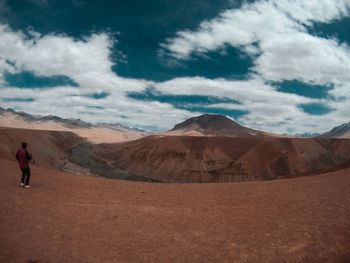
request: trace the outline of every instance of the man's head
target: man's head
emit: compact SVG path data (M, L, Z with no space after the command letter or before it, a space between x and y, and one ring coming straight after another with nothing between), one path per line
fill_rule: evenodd
M25 149L27 147L27 143L26 142L22 142L21 144L23 149Z

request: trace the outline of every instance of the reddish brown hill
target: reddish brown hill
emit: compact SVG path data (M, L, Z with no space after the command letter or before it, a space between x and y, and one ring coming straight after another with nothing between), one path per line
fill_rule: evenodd
M72 148L79 144L83 143L84 139L71 132L61 131L47 131L23 129L7 128L0 127L0 158L13 161L17 150L21 147L21 142L25 141L28 145L28 150L33 156L37 164L42 167L57 169L55 170L74 171L79 172L76 166L69 161L69 154Z
M123 143L109 144L104 144L93 146L86 143L83 139L70 132L29 130L22 129L0 128L0 158L14 161L14 156L22 141L28 141L28 149L33 155L39 166L89 175L94 174L113 178L137 180L152 180L170 182L227 182L265 180L318 173L349 167L350 153L350 139L312 139L280 138L264 136L237 137L177 136L150 136L137 140Z
M315 176L260 182L216 184L155 184L86 177L55 171L68 156L72 146L85 141L71 133L10 129L0 129L0 201L0 251L0 262L243 262L277 263L282 262L348 262L349 257L350 233L349 217L350 213L349 169ZM144 169L166 179L184 180L190 175L193 182L215 177L219 181L261 179L274 173L283 175L306 169L327 169L337 164L349 166L349 140L299 139L259 137L171 137L151 136L138 141L109 145L99 145L95 147L95 158L101 158L114 165L130 165L129 169L142 174ZM20 172L13 156L19 143L24 140L29 142L29 149L37 160L37 164L32 166L31 189L24 189L19 186Z
M143 177L172 182L227 182L261 180L265 180L324 172L331 170L350 159L350 140L344 139L310 139L263 137L259 136L247 137L213 137L179 136L150 136L138 140L124 143L112 144L102 144L94 147L94 158L100 159L114 167Z
M174 128L163 134L170 135L181 135L204 136L258 136L269 135L266 133L248 128L245 127L222 115L205 114L200 116L194 117L187 120L174 126Z

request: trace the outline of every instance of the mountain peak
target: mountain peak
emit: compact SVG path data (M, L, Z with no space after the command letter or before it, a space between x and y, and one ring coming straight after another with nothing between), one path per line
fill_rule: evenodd
M219 129L226 128L234 126L240 126L240 125L225 116L221 115L208 114L204 114L202 115L190 118L185 121L174 126L173 130L188 128L193 125L198 125L199 128L204 129L212 128Z
M214 136L242 136L263 135L263 132L253 130L240 125L231 119L223 115L208 114L204 114L199 116L193 117L181 123L175 125L174 128L167 132L167 133L175 135L191 135Z
M318 137L329 138L350 138L350 122L348 122L336 127L329 131L325 133Z

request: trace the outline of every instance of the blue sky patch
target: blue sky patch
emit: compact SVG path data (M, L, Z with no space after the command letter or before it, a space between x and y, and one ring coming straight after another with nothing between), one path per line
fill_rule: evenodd
M90 115L93 116L98 114L96 112L86 111L80 111L79 114L86 115Z
M87 106L87 108L94 109L103 110L106 108L99 106Z
M313 26L308 28L309 33L320 37L329 39L330 38L336 39L341 43L345 43L350 46L350 36L349 32L350 26L350 17L344 17L343 19L339 20L334 20L330 23L314 23Z
M194 0L190 1L184 0L159 0L139 1L135 3L125 0L112 1L108 0L96 0L82 1L78 0L70 1L28 1L12 0L7 2L8 8L11 12L11 16L1 19L11 25L12 28L18 29L27 28L29 23L34 29L43 33L62 32L77 36L84 34L93 29L98 30L108 28L113 28L124 34L129 36L130 44L138 35L148 41L147 45L161 36L166 36L174 34L177 30L186 28L195 29L202 20L216 17L219 13L228 8L241 6L243 2L254 2L251 0L237 0L233 1L221 0ZM139 45L142 43L133 43Z
M6 1L11 13L4 17L0 16L0 20L9 25L16 30L30 27L43 34L48 34L53 32L66 34L77 39L90 35L91 31L98 32L105 32L107 28L112 32L118 32L116 45L112 47L111 59L116 62L112 69L120 76L141 79L146 79L156 81L162 81L181 76L205 76L209 78L225 77L231 79L246 75L253 64L252 60L246 56L238 49L231 47L226 47L226 53L208 52L205 57L193 56L191 60L181 63L176 66L169 67L168 63L158 56L160 45L165 39L174 37L179 30L195 30L203 20L215 18L219 14L229 8L239 8L242 4L255 1L239 0L232 1L222 0L194 0L190 1L184 0L169 0L165 1L159 0L139 1L135 4L125 0L114 1L102 0L80 1L42 1L42 5L37 5L30 1Z
M17 97L13 98L2 98L2 101L7 102L33 102L36 100L33 98L24 98Z
M108 92L102 92L98 93L94 93L85 95L87 97L93 98L96 99L102 99L107 97L111 94Z
M211 79L219 78L234 79L247 79L253 65L253 59L244 53L239 49L228 45L224 48L220 49L220 52L216 51L211 51L201 55L192 54L189 60L179 61L172 63L174 59L166 56L160 57L155 54L144 54L141 60L137 51L127 53L128 63L117 63L112 69L117 72L117 74L123 77L153 80L157 82L164 81L177 77L191 77L202 76Z
M11 86L21 88L41 88L61 86L71 86L78 87L79 85L73 81L73 80L66 76L59 75L48 77L39 76L35 76L32 72L26 71L23 72L14 74L13 74L6 72L4 75L5 80L9 86Z
M200 107L194 106L196 107L186 107L184 104L183 108L179 107L176 108L187 110L193 112L199 112L203 114L218 114L227 116L231 117L236 120L237 120L241 117L249 113L248 111L232 109L216 108Z
M309 104L301 104L297 106L305 112L311 115L324 115L329 113L333 111L334 110L326 105L319 103L311 103Z
M331 95L328 92L333 88L331 85L327 86L315 85L309 84L296 80L287 80L289 81L277 82L272 83L273 86L277 87L277 90L281 92L290 93L310 98L321 99L333 99Z
M143 92L138 93L136 92L132 92L128 93L128 97L138 100L147 101L155 101L163 103L168 103L172 105L176 108L186 110L193 112L199 112L213 114L220 114L230 116L236 119L248 113L248 111L239 110L231 109L218 108L214 108L206 107L211 105L220 103L241 104L239 101L231 99L226 97L222 98L214 96L187 95L174 95L164 94L158 91L153 88L148 88Z
M173 105L185 104L204 105L210 105L214 104L223 103L242 104L239 101L232 99L226 97L222 98L214 96L189 95L174 95L164 94L158 91L151 87L152 88L148 88L143 92L131 92L127 93L128 97L139 100L154 101L165 103L169 103Z

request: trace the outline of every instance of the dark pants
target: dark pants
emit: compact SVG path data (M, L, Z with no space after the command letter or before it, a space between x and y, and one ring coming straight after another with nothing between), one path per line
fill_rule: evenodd
M25 185L29 185L30 175L30 169L29 167L27 168L20 169L22 170L22 177L21 182L24 183L24 181L25 181ZM26 179L26 182L25 180Z

